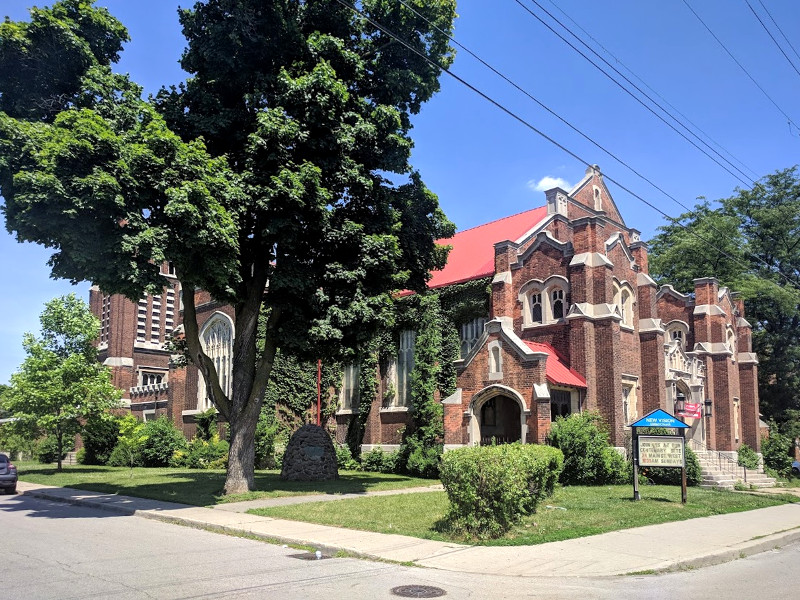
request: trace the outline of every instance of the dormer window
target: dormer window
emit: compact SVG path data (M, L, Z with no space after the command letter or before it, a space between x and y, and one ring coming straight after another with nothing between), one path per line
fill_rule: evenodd
M677 342L684 351L688 342L688 335L689 329L687 324L682 321L676 320L667 324L666 329L666 343L672 343Z
M569 306L567 302L568 292L568 283L565 277L555 275L545 281L533 280L529 281L520 288L519 299L522 305L523 321L523 326L528 327L553 323L564 319L567 315Z

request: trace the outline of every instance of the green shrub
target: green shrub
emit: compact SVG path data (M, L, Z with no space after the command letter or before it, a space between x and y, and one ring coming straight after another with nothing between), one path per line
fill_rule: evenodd
M347 444L335 444L336 449L337 465L338 469L345 470L360 470L360 464L352 456L350 448Z
M38 462L42 464L50 464L58 461L58 444L56 436L48 436L41 439L38 443L35 451ZM61 457L62 461L66 457L67 453L74 449L74 440L64 437L62 444L63 444Z
M156 419L145 423L142 432L143 441L141 447L142 464L146 467L168 467L175 452L186 448L187 443L183 434L167 416L163 415Z
M170 461L170 466L198 469L209 469L226 468L229 449L229 442L220 439L219 434L214 434L210 440L206 440L196 437L186 446L176 449Z
M640 470L640 476L644 477L646 483L658 485L681 485L681 470L678 468L654 467L642 467ZM685 447L685 455L687 486L695 486L699 485L702 479L700 463L696 455L689 447Z
M441 479L451 504L444 519L439 525L440 529L478 537L498 537L504 533L524 515L534 513L538 502L552 492L563 465L563 455L560 450L546 446L516 443L497 446L459 448L445 453L441 461Z
M396 472L398 457L398 452L385 452L379 446L366 453L362 453L362 462L361 466L363 471L386 473L392 473Z
M440 469L440 465L443 449L443 444L428 445L421 439L409 437L406 441L406 450L408 453L406 461L406 472L413 476L434 479L439 477Z
M87 464L86 461L86 449L84 448L80 448L76 453L76 461L77 463L82 465Z
M585 412L580 414L573 414L566 418L559 417L552 425L548 437L548 443L562 451L564 456L564 464L560 479L563 485L598 485L623 483L628 480L627 469L624 457L609 444L609 436L598 413Z
M118 439L120 429L119 418L108 415L103 415L90 418L85 425L81 435L85 451L82 464L91 465L106 465Z
M769 436L762 439L761 448L765 465L775 471L782 477L787 477L791 472L791 467L792 459L789 454L792 447L792 440L788 437L777 432L776 428L771 428Z
M262 412L257 423L255 435L255 462L256 468L263 469L276 469L275 443L279 425L275 422L274 418L269 417L265 412Z
M742 444L739 449L737 455L737 465L753 470L758 468L759 464L759 458L756 452L746 444Z
M120 432L117 441L117 443L112 451L107 464L111 466L123 466L132 468L143 465L142 448L145 440L144 429L144 424L131 414L128 414L119 419L119 428Z
M120 467L139 467L143 466L143 461L141 453L141 447L133 445L124 440L120 440L112 451L106 464L109 466Z
M210 409L195 415L196 427L196 437L206 441L211 440L214 435L218 433L217 420L217 410L212 406Z

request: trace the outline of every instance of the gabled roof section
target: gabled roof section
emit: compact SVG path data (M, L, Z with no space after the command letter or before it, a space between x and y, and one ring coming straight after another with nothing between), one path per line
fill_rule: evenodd
M548 358L546 362L546 375L548 382L558 385L564 385L569 387L586 388L587 384L585 378L568 366L553 347L548 344L525 341L524 343L535 352L542 352L548 354Z
M584 177L569 192L569 196L579 203L593 211L595 208L595 195L598 191L601 197L602 211L612 220L624 226L626 226L619 210L614 201L612 196L605 183L599 166L595 164L587 167Z
M456 233L452 238L437 240L438 244L452 246L446 266L440 271L433 271L428 287L432 289L490 276L495 272L495 244L504 241L515 241L522 237L547 218L547 208L543 206Z

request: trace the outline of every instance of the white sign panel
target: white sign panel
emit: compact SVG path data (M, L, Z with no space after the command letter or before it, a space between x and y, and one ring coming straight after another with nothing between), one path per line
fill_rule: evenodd
M638 440L639 444L639 466L666 467L684 467L684 439L681 437L657 436L639 436Z

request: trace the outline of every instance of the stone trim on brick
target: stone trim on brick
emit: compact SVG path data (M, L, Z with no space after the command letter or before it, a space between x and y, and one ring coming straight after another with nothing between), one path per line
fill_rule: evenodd
M723 316L727 316L727 314L719 305L713 305L705 304L695 306L693 313L696 316L700 315Z
M577 254L570 260L569 267L576 266L598 267L601 266L613 267L614 265L608 257L598 252L588 252Z
M740 364L759 364L758 357L757 359L757 354L750 352L741 352L737 354L737 359Z
M566 319L570 320L578 318L586 318L590 320L595 320L608 319L622 321L622 317L617 306L613 304L602 303L598 304L582 303L577 303L572 305Z

